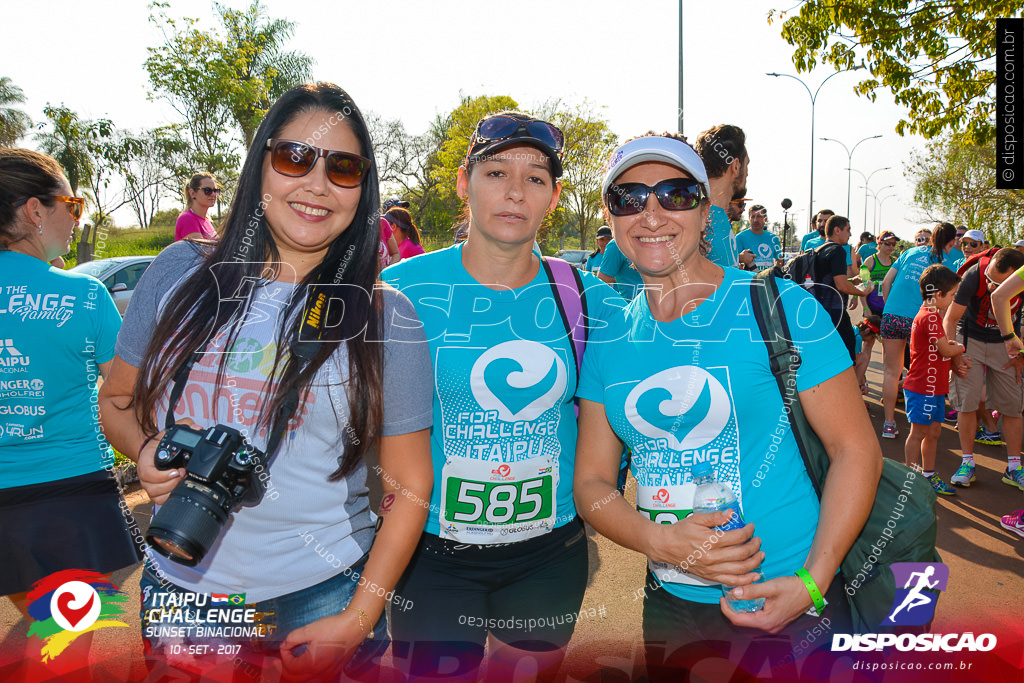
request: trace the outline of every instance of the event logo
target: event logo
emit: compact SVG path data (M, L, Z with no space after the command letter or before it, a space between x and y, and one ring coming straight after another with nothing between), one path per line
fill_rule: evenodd
M945 591L948 582L949 568L943 563L893 563L891 567L895 577L897 590L889 616L882 622L882 626L901 625L905 626L926 624L933 618L939 591Z
M659 372L636 385L627 397L625 410L627 419L639 433L652 439L666 439L671 448L677 450L690 450L699 448L709 443L719 436L728 424L732 411L728 393L722 384L704 369L694 366L679 366Z
M668 503L670 497L669 490L662 488L657 491L654 497L657 501L663 504Z
M84 633L107 627L128 627L128 624L113 618L124 613L123 604L128 601L128 596L121 592L102 574L87 570L70 569L55 573L36 582L27 595L28 603L27 610L32 622L27 634L43 641L41 648L42 661L52 660L59 655L77 638Z
M566 389L567 381L566 365L554 350L535 342L517 340L503 343L489 349L478 358L471 371L470 384L475 399L483 409L496 411L500 420L508 422L533 420L556 405Z
M759 256L760 256L764 259L771 259L773 255L773 250L771 245L766 243L762 243L757 246Z

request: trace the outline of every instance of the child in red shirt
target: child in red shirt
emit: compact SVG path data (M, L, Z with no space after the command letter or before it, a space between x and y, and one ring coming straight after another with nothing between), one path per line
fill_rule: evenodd
M911 427L905 446L905 459L908 466L917 466L919 457L923 472L938 495L955 495L955 490L941 479L935 471L936 449L944 418L945 397L949 387L950 358L964 353L963 345L946 338L943 327L943 315L952 302L960 280L957 274L944 265L931 265L922 272L920 281L923 303L913 322L910 340L910 367L904 383L906 414Z

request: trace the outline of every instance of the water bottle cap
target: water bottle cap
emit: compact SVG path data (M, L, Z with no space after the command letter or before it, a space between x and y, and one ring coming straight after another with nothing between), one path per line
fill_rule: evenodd
M694 463L691 469L691 473L693 477L702 477L711 474L712 470L712 464L707 460L702 460Z

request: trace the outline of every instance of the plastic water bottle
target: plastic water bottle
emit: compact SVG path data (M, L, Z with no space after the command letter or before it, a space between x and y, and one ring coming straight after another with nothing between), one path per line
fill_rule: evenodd
M733 514L726 524L715 527L715 529L726 531L743 528L744 523L738 501L732 489L727 483L719 481L711 463L706 460L694 463L691 471L696 488L693 505L694 512L704 513L731 510ZM763 608L766 599L742 600L732 598L730 586L722 585L722 589L728 603L733 610L740 612L756 612ZM760 567L754 571L761 572Z

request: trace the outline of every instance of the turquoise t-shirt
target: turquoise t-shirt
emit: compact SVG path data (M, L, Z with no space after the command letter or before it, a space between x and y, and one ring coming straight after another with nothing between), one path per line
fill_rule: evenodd
M584 266L584 270L591 273L595 273L600 270L603 259L603 255L600 251L587 257Z
M814 249L824 244L826 240L815 233L814 235L809 238L802 241L801 250Z
M654 521L673 522L691 514L694 491L690 470L695 461L709 459L717 468L719 478L729 483L738 497L745 521L756 525L755 531L766 554L763 567L767 579L790 575L804 565L817 527L819 503L791 432L787 412L751 307L750 273L726 268L724 281L712 297L681 318L669 323L657 322L651 315L646 295L635 298L615 325L596 333L585 355L578 397L603 404L612 429L632 450L631 470L637 482L637 507ZM802 359L797 376L798 392L826 381L851 366L850 357L826 311L801 287L780 279L781 300ZM672 595L697 602L717 603L722 595L720 586L666 565L652 564L652 570Z
M954 246L946 257L946 262L951 264L958 263L961 265L966 260L966 256L963 251L955 247ZM955 273L956 269L951 266Z
M824 238L819 235L816 231L803 235L801 242L800 251L806 251L807 249L811 249L824 243ZM813 245L809 243L813 240L817 241Z
M735 236L736 248L738 253L748 249L752 251L755 257L754 264L759 270L773 266L774 260L780 258L782 253L780 240L777 235L766 230L758 235L748 228Z
M572 489L577 431L573 400L578 382L573 352L550 285L542 268L528 285L515 289L492 289L475 281L462 264L461 244L395 264L382 272L382 279L410 298L427 336L434 367L433 423L430 444L435 478L425 532L464 543L485 544L516 542L541 535L576 518ZM589 273L580 273L586 292L587 314L594 325L620 314L625 302L612 288Z
M0 488L23 486L70 478L101 470L113 464L113 452L103 435L98 422L98 365L112 360L121 318L110 295L100 282L91 276L55 269L40 259L14 252L0 250L0 398Z
M632 262L623 255L614 239L606 245L603 259L599 269L601 273L616 280L615 289L627 301L631 300L642 287L642 279L638 271L632 267Z
M888 296L885 301L884 314L896 315L913 320L923 302L920 289L920 276L926 268L934 263L932 259L932 247L928 245L914 247L903 252L893 265L892 270L896 272ZM950 267L949 253L940 262Z
M710 209L711 222L707 229L706 238L710 244L710 249L707 255L708 259L721 266L738 267L738 253L735 235L732 230L732 226L725 211L719 207L712 205Z
M877 253L877 242L871 242L860 246L857 250L861 260L861 263L874 253Z

